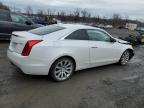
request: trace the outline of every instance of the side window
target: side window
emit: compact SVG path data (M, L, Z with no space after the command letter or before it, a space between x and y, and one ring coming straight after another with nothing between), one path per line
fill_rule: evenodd
M10 21L10 17L9 12L1 11L0 12L0 21Z
M11 14L12 22L18 23L25 24L25 23L27 20L24 16L16 14L11 13L13 14Z
M111 39L110 36L109 36L105 33L100 31L94 30L87 30L87 33L89 37L89 40L100 41L105 41L110 42Z
M89 40L87 35L86 30L79 30L75 31L65 38L65 39L78 40Z

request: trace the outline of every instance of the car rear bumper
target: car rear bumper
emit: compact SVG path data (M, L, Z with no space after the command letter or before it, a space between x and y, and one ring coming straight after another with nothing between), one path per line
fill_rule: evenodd
M48 75L49 66L46 64L41 63L43 62L35 62L30 59L29 59L26 57L21 56L21 54L16 53L11 51L11 50L8 49L7 51L7 55L10 61L11 63L12 61L12 65L13 64L20 69L26 74L35 75Z

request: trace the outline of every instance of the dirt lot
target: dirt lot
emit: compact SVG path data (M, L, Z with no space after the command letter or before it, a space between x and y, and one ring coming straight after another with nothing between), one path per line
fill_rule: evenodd
M135 48L135 56L130 63L126 66L120 66L116 64L101 67L80 71L75 73L71 79L65 82L60 83L56 83L51 80L46 76L31 76L25 75L17 69L11 66L7 58L6 54L6 50L8 46L9 42L0 42L0 108L144 108L144 47L142 46Z
M106 29L106 31L113 35L115 37L126 37L130 35L136 35L134 36L139 35L139 33L135 31L133 31L126 29L118 29L115 28L111 29Z

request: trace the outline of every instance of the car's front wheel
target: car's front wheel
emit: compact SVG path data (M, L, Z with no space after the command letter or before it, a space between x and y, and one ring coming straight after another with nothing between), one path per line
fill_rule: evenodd
M74 68L74 64L73 60L67 57L63 57L55 61L51 68L51 75L54 80L59 82L64 81L70 78L72 76L75 66Z
M130 58L130 53L127 49L122 55L119 62L121 65L125 65L129 62Z

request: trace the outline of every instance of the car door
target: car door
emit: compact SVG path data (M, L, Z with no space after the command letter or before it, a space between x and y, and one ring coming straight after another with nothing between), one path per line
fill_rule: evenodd
M31 25L27 25L26 22L29 20L27 18L22 15L21 15L14 13L9 14L11 15L11 17L13 25L13 31L23 31L32 29L32 26Z
M113 37L111 37L106 33L102 31L98 30L94 30L94 29L92 30L87 30L87 33L89 37L90 53L90 61L91 67L95 66L99 66L107 64L113 63L118 61L120 52L117 46L117 43L113 41L114 42L111 42L112 38Z
M89 67L89 47L88 43L89 45L88 37L85 30L83 29L79 30L77 30L73 32L65 38L63 42L62 43L62 47L63 45L64 49L68 50L68 54L69 52L71 56L72 55L76 61L77 69L77 70L87 68Z

